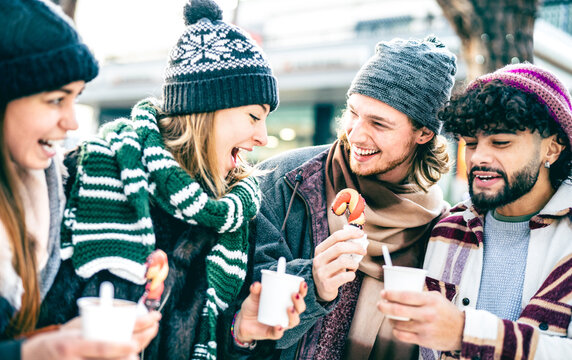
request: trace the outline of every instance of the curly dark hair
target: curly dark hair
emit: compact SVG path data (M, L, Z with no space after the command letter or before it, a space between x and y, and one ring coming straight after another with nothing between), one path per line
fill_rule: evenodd
M454 95L444 108L438 114L439 119L444 122L444 131L456 137L465 136L475 137L477 133L482 132L491 134L503 132L530 131L539 133L542 139L556 134L558 143L566 146L557 161L551 165L549 174L552 187L557 188L566 179L572 177L572 156L571 147L566 134L552 116L548 107L539 101L537 95L506 85L497 79L486 83L480 83L460 94Z

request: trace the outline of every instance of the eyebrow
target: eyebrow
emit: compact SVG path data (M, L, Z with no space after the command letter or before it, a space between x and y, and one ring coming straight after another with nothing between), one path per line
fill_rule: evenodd
M53 91L59 91L63 92L67 94L72 94L74 91L70 89L63 87L62 87L52 90ZM83 86L78 93L78 94L82 93L85 89L85 86Z
M259 106L266 112L269 112L269 108L271 108L265 104L256 104Z
M366 114L362 116L370 120L382 122L392 126L396 124L395 123L389 119L385 117L380 116L373 114ZM348 106L351 111L356 112L355 108L350 104L348 104Z

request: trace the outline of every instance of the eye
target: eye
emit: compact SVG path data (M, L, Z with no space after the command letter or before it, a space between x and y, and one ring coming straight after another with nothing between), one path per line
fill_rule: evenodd
M259 121L260 119L260 118L252 114L249 114L251 118L255 121Z
M504 147L509 145L510 143L510 141L493 141L493 145L497 146L498 147Z
M54 99L48 100L48 103L55 105L59 105L64 101L64 97L59 97Z
M477 146L477 142L476 139L461 138L465 141L465 146L468 148L473 149Z

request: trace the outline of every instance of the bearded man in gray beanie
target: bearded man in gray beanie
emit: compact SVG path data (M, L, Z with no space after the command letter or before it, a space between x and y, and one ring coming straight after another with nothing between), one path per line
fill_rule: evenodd
M276 342L276 355L281 359L408 359L417 357L417 347L395 341L383 314L376 310L375 304L383 287L383 266L382 243L388 246L395 265L417 267L421 266L430 230L436 222L448 213L449 207L436 183L449 168L446 142L439 134L441 124L437 117L438 110L448 101L456 72L456 58L437 38L430 37L420 41L399 39L378 43L374 54L358 72L347 93L347 107L343 115L337 141L333 144L294 150L262 163L263 168L274 169L261 182L261 191L265 194L252 236L256 236L255 278L262 269L276 269L278 257L284 256L287 261L287 272L304 278L308 285L307 309L301 316L301 325L286 332L283 338ZM347 188L354 189L365 198L365 224L363 228L353 227L344 228L345 218L336 215L329 209L338 192ZM345 240L361 238L365 234L368 240L367 252L362 246Z

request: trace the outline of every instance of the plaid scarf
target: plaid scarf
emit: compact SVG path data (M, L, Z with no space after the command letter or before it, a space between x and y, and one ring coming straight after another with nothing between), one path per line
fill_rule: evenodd
M246 276L248 245L248 222L259 210L261 196L257 181L251 177L238 182L229 193L219 200L210 199L198 182L182 169L165 146L156 121L155 99L146 99L135 105L130 119L119 119L102 127L99 137L82 144L78 160L77 175L64 214L62 229L62 258L71 260L78 275L87 278L101 270L106 269L118 276L138 284L144 284L145 260L155 247L155 238L150 213L150 199L171 215L193 225L197 224L215 229L221 235L206 259L206 271L208 284L207 299L203 310L198 340L192 357L196 359L216 359L216 322L219 313L225 310L238 294Z

